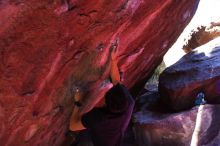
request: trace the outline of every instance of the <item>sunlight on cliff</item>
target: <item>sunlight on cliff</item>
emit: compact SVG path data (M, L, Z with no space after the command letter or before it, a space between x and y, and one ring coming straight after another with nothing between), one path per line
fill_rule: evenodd
M198 26L205 25L205 26L210 25L211 22L220 22L220 18L219 13L220 15L220 8L219 10L220 5L220 1L218 0L200 0L200 4L199 5L196 13L192 20L189 24L185 29L176 42L169 50L164 57L164 61L167 67L173 64L179 60L182 56L186 54L182 49L181 47L182 47L184 42L184 38L187 38L188 34L192 31L190 30L197 28Z
M199 135L201 130L202 124L202 118L204 105L200 105L198 109L195 126L195 129L194 129L192 137L190 146L198 146L199 139Z

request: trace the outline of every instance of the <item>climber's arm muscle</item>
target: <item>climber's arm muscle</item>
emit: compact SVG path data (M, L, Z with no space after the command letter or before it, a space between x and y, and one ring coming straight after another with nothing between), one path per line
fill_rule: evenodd
M74 109L73 109L70 121L69 129L72 131L75 131L84 130L85 128L83 125L81 121L81 115L79 113L79 108L76 106L74 106Z
M120 75L118 67L117 62L116 60L112 60L111 65L111 69L110 74L113 86L114 85L115 85L119 83L120 83Z
M72 131L77 131L85 129L85 128L82 124L81 120L82 116L80 113L79 107L78 107L76 103L78 102L79 104L82 97L81 96L80 90L77 88L75 92L74 98L75 104L73 108L72 114L70 120L69 129Z

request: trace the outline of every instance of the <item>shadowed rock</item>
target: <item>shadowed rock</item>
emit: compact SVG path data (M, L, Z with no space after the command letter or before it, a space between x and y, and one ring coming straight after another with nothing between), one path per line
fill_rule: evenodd
M196 107L190 110L178 113L172 114L165 114L157 113L146 111L141 111L134 114L134 122L135 120L134 128L136 139L139 146L172 146L170 145L177 146L190 146L190 144L194 144L208 146L215 146L219 145L220 141L220 119L218 115L220 111L220 105L203 105L199 107Z
M220 103L220 44L220 39L219 37L187 54L176 63L166 69L161 75L159 79L159 90L161 97L162 102L172 109L177 110L187 109L193 106L196 99L197 94L200 92L204 92L205 96L205 100L209 103L215 104Z

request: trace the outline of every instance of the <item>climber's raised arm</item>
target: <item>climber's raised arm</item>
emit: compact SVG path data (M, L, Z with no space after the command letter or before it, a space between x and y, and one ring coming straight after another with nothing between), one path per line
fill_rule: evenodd
M117 46L113 46L115 47L111 49L113 49L111 53L111 65L110 74L111 80L113 85L115 85L119 83L120 83L120 75L118 66L118 62L116 57L117 57L116 55L117 51Z
M79 131L85 129L85 128L82 124L81 120L82 116L81 117L79 109L81 105L80 101L81 97L81 95L78 89L77 89L75 93L74 99L75 103L74 101L74 106L71 117L70 122L69 129L72 131Z

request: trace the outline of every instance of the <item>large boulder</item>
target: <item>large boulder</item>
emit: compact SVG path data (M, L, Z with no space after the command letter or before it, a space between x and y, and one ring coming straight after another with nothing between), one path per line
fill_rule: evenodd
M220 142L220 119L219 115L220 109L220 105L202 105L194 108L190 110L178 113L170 114L166 114L158 113L147 111L140 111L134 114L134 130L136 139L138 146L186 146L218 146Z
M103 95L109 89L110 84L107 79L109 75L109 58L110 50L114 47L118 47L118 53L119 67L122 74L124 84L129 88L133 87L141 81L145 80L159 63L169 47L171 46L191 19L197 7L199 0L182 0L180 1L160 0L155 1L149 0L52 0L5 0L0 2L0 115L0 146L24 146L35 145L46 146L51 145L56 146L61 144L64 138L64 134L68 127L68 123L72 108L72 97L76 88L79 88L83 95L83 103L85 112L94 107Z
M205 95L205 100L209 103L214 103L212 104L220 103L220 37L217 38L202 46L187 54L181 58L178 62L164 70L164 72L160 75L159 82L159 90L161 97L161 101L166 104L170 108L176 110L180 110L187 109L193 106L195 102L197 94L202 91Z

